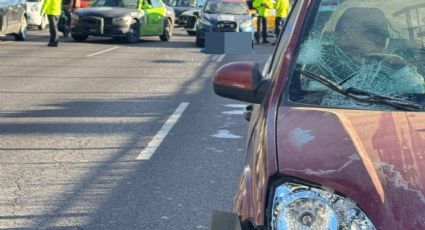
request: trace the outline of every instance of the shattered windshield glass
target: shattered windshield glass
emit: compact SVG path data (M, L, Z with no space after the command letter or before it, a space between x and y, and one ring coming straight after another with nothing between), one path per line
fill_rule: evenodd
M339 85L344 89L352 87L385 96L408 100L423 105L425 100L425 85L424 81L425 71L425 4L423 0L345 0L324 0L319 3L317 14L311 16L307 23L309 27L300 44L296 60L296 68L303 71L296 71L292 74L289 95L291 101L328 107L376 109L395 110L392 106L361 102L351 99L301 74L304 71L323 76Z

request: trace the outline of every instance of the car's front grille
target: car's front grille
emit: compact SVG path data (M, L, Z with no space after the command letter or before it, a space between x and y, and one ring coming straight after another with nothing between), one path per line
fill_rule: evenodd
M196 18L194 17L186 17L185 19L185 23L184 28L192 28L194 27L196 22Z
M232 21L219 21L212 29L213 32L237 32L238 30L238 24L236 22Z
M107 26L112 25L113 21L113 18L103 18L104 22L104 25Z
M85 17L81 17L80 21L84 31L87 33L92 34L103 34L104 25L104 21L103 18L98 17L94 17L86 16Z

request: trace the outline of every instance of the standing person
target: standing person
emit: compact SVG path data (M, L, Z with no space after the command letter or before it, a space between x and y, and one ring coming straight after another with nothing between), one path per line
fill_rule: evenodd
M276 0L275 3L274 7L276 11L275 25L275 29L276 39L278 39L281 31L286 20L288 16L290 5L290 0Z
M64 34L66 38L70 32L71 28L72 21L71 20L71 15L74 10L78 8L80 8L81 2L80 0L63 0L63 11L67 20L64 23Z
M263 39L263 43L270 43L267 39L267 17L269 14L269 10L273 8L273 4L272 0L254 0L253 2L253 6L257 11L258 15L257 20L257 30L255 34L255 38L258 45L259 44L260 36L260 32Z
M57 26L59 16L60 16L62 8L62 1L60 0L45 0L43 5L42 8L42 12L46 14L48 17L49 24L50 40L48 44L49 47L58 47L59 40L58 29L58 24Z

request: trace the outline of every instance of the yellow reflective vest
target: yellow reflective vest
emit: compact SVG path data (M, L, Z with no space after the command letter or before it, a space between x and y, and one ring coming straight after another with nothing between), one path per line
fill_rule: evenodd
M276 0L275 5L275 7L274 7L276 11L276 17L287 18L289 12L290 4L290 0Z
M252 4L253 4L253 8L255 8L256 9L259 16L263 16L264 17L269 15L269 9L271 9L273 8L273 4L272 0L254 0Z
M62 9L62 0L45 0L42 7L42 12L46 14L47 15L53 15L57 16L61 15Z

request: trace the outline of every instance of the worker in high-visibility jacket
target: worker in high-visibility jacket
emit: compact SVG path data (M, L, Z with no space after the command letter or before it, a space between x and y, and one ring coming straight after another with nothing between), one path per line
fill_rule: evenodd
M274 7L276 11L275 24L275 30L276 38L278 38L285 22L288 16L290 7L290 0L276 0L275 3Z
M252 4L253 6L257 11L258 16L257 21L257 30L254 36L258 45L260 38L260 32L263 39L263 43L270 43L267 39L267 17L269 14L269 10L273 8L273 4L272 0L254 0Z
M58 21L60 14L61 16L62 8L62 0L45 0L42 7L42 12L47 15L49 23L50 40L48 44L49 47L58 47L59 40L58 29Z

